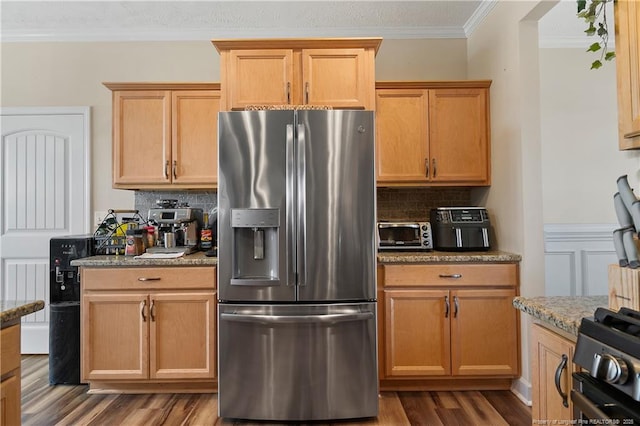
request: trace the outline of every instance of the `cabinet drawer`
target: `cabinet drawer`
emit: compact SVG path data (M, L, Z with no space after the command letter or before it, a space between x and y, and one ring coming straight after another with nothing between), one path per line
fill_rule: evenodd
M384 286L510 286L516 286L518 282L518 270L516 264L451 264L421 265L385 265L383 272Z
M150 267L120 268L82 268L81 279L83 290L120 290L129 289L133 290L160 289L215 289L216 267L202 267L190 266L188 267Z
M20 325L15 325L2 329L0 332L0 355L2 362L1 361L0 375L4 375L9 372L20 367Z

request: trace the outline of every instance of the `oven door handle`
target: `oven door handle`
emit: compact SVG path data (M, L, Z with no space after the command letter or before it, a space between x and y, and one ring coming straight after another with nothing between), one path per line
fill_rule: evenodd
M577 409L585 416L589 419L593 419L604 420L610 419L611 418L601 410L591 401L585 396L579 392L575 390L571 390L571 399Z
M569 407L568 400L568 395L562 391L561 384L561 376L567 365L568 360L568 356L566 354L562 354L562 359L556 370L555 375L555 386L558 392L562 399L562 403L564 407Z

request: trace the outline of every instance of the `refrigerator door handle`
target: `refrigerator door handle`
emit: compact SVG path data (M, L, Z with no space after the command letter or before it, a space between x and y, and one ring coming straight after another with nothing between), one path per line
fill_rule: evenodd
M306 138L304 125L298 123L297 128L298 145L297 148L297 212L297 276L298 280L297 283L300 287L306 285L306 217L306 175L305 152Z
M372 312L362 312L358 313L346 313L315 315L264 315L220 313L221 320L240 322L260 323L265 324L315 323L330 324L349 321L360 321L372 319L374 315Z
M297 203L295 158L294 129L293 123L286 126L286 173L285 180L287 188L286 207L286 252L291 254L287 259L287 275L286 286L296 285L295 270L296 272L296 252L294 249L296 246L296 220L295 211Z

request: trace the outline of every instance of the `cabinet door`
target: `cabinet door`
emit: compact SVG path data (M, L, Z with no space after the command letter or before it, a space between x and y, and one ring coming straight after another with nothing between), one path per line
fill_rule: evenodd
M427 91L406 89L399 90L389 89L381 89L376 91L376 169L378 184L426 184L428 180L429 170L428 127L428 102Z
M172 96L172 151L171 178L173 184L190 184L217 185L217 131L218 113L220 109L220 91L201 91L173 91Z
M532 393L532 421L550 419L570 422L572 419L573 409L571 400L568 396L571 386L573 367L572 361L575 344L539 325L533 324L531 328L531 355ZM557 389L557 385L565 395L561 395ZM556 384L556 375L558 375L558 383Z
M514 289L497 289L493 290L455 290L451 292L452 300L452 375L502 375L517 376L519 371L518 358L518 352L519 348L517 336L518 325L517 312L512 305L512 301L516 294Z
M279 105L292 103L293 79L293 51L286 49L270 49L268 50L231 50L228 57L229 61L227 71L228 75L222 77L229 87L225 89L228 96L227 105L229 109L242 109L250 105Z
M147 293L96 294L92 293L83 295L81 308L82 324L81 334L82 350L81 368L83 381L96 380L123 379L148 379L148 362L149 354L148 337L149 305Z
M150 293L150 378L155 379L212 379L216 368L214 355L215 315L214 299L213 292L177 292L173 293Z
M482 185L489 185L489 164L488 89L433 89L429 91L429 136L431 165L430 166L430 177L433 182L446 183L460 183Z
M21 386L20 371L15 375L7 378L0 383L0 425L21 425Z
M120 184L124 185L139 184L170 184L171 126L171 91L113 91L113 181L115 188Z
M384 290L385 308L385 337L386 341L385 372L387 377L400 376L438 376L450 374L450 328L449 317L450 313L447 305L448 291L444 290Z
M372 76L368 75L367 57L365 49L306 49L302 51L303 103L310 105L329 105L335 108L365 109L370 102L368 98L375 83Z
M618 111L619 117L620 149L640 148L640 3L633 0L619 0L614 3L616 31L616 67L618 87Z

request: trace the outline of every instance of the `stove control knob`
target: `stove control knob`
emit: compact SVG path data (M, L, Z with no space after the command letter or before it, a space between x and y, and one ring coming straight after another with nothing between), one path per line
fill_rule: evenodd
M609 383L614 384L623 384L628 380L629 374L629 369L627 363L621 358L608 354L595 354L594 357L591 371L591 375L595 378L604 380Z

